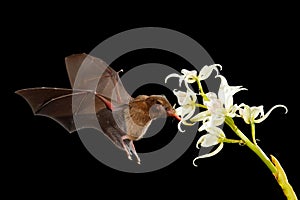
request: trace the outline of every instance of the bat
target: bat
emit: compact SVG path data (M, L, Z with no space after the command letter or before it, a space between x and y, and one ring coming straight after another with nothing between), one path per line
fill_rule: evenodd
M27 101L35 115L40 115L48 117L54 120L60 124L70 133L83 128L93 128L101 131L119 148L125 151L128 159L132 160L132 154L136 157L137 163L140 164L140 159L135 149L133 142L138 140L143 137L152 121L158 118L169 116L181 120L165 96L159 95L140 95L134 98L130 96L124 87L119 76L119 72L115 71L102 60L87 54L74 54L65 58L65 62L68 75L72 89L42 87L23 89L14 92L21 96Z

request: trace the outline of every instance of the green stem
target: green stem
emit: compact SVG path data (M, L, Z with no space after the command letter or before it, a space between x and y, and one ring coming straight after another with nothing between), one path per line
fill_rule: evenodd
M206 96L203 90L200 80L197 78L196 79L197 83L200 93L200 94L203 98L205 101L209 101L208 97Z
M226 138L222 138L221 141L221 142L230 143L234 143L245 144L243 140L230 139Z
M238 128L234 123L233 119L227 116L225 119L225 123L229 125L232 130L242 139L245 143L255 154L259 156L259 157L266 165L273 174L277 172L277 170L276 168L271 161L263 151L256 145L251 142Z
M196 107L199 107L207 109L207 106L206 106L202 104L195 104Z
M271 161L267 156L260 148L256 143L255 136L255 128L254 123L251 124L251 128L252 134L253 143L242 133L234 123L233 119L232 118L227 116L225 119L225 123L230 126L230 127L244 142L255 154L259 156L259 157L266 165L275 177L278 183L281 187L284 193L288 200L297 200L297 197L292 187L289 183L284 171L279 162L275 157L271 155Z
M253 122L251 122L251 127L252 139L254 144L257 145L255 135L255 123Z

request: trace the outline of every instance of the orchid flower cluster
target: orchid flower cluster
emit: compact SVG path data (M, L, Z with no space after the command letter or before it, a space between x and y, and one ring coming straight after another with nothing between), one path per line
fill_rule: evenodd
M275 157L271 156L272 162L256 143L255 130L255 124L263 122L270 114L275 109L280 107L285 109L286 114L288 110L287 107L283 105L277 105L273 107L267 112L265 114L263 106L249 106L244 103L238 104L234 103L233 96L239 92L247 89L240 86L230 86L225 77L219 74L219 70L222 70L222 66L218 64L204 66L199 73L195 70L189 71L185 69L180 70L182 74L173 73L167 76L165 80L165 84L169 78L178 78L180 88L184 83L185 87L185 90L180 90L174 89L173 92L176 96L178 100L179 106L176 110L177 114L183 119L178 123L178 131L185 132L182 128L183 125L190 126L194 125L199 122L202 122L198 130L199 132L206 131L206 133L199 138L196 144L196 148L205 147L218 146L215 150L207 154L201 155L197 157L193 160L193 164L196 166L195 161L199 159L213 156L220 152L224 145L224 143L234 143L243 144L247 146L256 153L272 172L288 198L291 196L296 197L292 189L288 190L286 188L292 188L288 182L283 170ZM204 92L201 82L209 78L214 70L216 73L215 78L220 80L220 85L217 94L213 92ZM236 118L242 118L246 124L251 125L251 140L235 125L234 120ZM241 139L233 139L227 138L221 127L225 122L236 134ZM195 92L190 86L196 83L198 87L198 91ZM203 103L198 103L198 97L202 98ZM201 112L194 114L199 108Z

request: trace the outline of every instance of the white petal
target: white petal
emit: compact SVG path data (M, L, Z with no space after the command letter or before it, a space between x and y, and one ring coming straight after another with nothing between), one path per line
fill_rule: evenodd
M199 127L198 131L200 132L205 130L208 126L208 122L204 123L203 121L203 124Z
M178 129L180 132L184 132L186 131L181 129L181 125L183 121L182 119L181 122L180 120L178 124L177 127L178 125Z
M215 145L219 143L219 139L218 136L210 134L206 134L202 136L201 136L197 142L196 146L199 150L199 144L203 147L209 147Z
M253 120L259 116L260 114L260 116L264 116L264 113L263 106L259 106L259 107L254 106L250 108L251 115L251 119Z
M226 90L228 87L229 86L225 77L221 75L216 75L218 76L214 76L221 79L221 81L218 92L218 97L221 101L224 105L225 103L225 95L227 91Z
M194 105L190 105L188 108L190 109L186 109L184 112L184 114L188 114L185 116L184 115L184 119L186 119L186 120L190 118L194 115L195 110L195 106Z
M197 76L197 71L195 70L190 71L185 69L182 69L181 72L184 76L192 75L193 76Z
M210 126L213 127L219 126L223 124L225 120L225 115L212 115L211 118L211 122Z
M205 66L200 70L199 77L200 80L204 80L208 78L211 74L214 69L217 73L218 74L219 72L217 67L220 67L220 71L222 68L222 66L218 64L212 64L214 65L207 66L207 65Z
M225 137L225 135L222 129L218 127L209 127L205 130L208 132L213 135L220 137Z
M278 105L274 106L261 118L253 121L256 123L260 123L266 119L275 108L282 107L286 110L285 115L288 111L288 110L286 106L282 105Z
M240 117L237 113L237 111L238 111L240 107L236 104L235 104L231 107L230 108L228 111L227 116L231 117L232 118L237 116Z
M224 105L226 109L229 109L233 104L233 95L242 90L247 90L246 88L242 88L242 86L229 86L227 81L225 77L221 75L217 75L216 77L221 79L221 81L218 93L218 97Z
M189 94L191 98L192 102L194 102L194 104L197 100L197 94L194 92L189 92Z
M174 89L173 92L176 97L177 97L179 105L184 105L189 99L189 97L187 93L182 91L178 91L177 89Z
M182 120L178 123L177 127L178 125L178 129L180 132L184 132L186 131L182 129L181 126L183 124L189 126L191 126L195 124L196 123L189 123L184 120Z
M202 121L208 117L209 115L209 111L205 110L207 111L203 111L199 113L190 119L190 121L196 122L197 121Z
M206 129L210 126L210 117L208 117L204 119L202 124L199 128L198 131L200 132Z
M210 92L206 93L206 95L210 101L205 101L202 103L206 104L204 103L208 103L212 100L214 100L218 99L217 94L213 92Z
M199 159L204 158L210 157L215 155L221 151L224 145L225 144L221 143L220 144L217 149L216 149L212 152L207 154L196 157L193 161L193 165L197 167L197 164L196 166L195 161Z
M250 107L248 105L244 105L242 110L241 108L239 111L239 112L242 117L244 120L246 124L250 124L250 115L251 117Z
M192 126L197 123L190 123L186 121L185 122L183 119L182 124L189 126Z
M219 143L219 138L225 138L225 135L221 128L216 127L212 127L208 125L207 126L207 123L202 125L208 133L200 137L198 141L197 142L196 147L199 148L199 144L201 144L201 146L206 147L212 146L218 143Z
M228 88L226 88L225 99L225 101L223 102L226 109L229 109L232 105L233 107L233 95L240 91L244 90L248 90L246 88L242 88L242 86L228 86Z
M205 101L204 99L203 103L206 107L207 105L208 110L211 112L213 112L213 110L224 107L222 106L222 102L218 99L216 94L212 92L209 92L205 95L208 97L209 101Z
M195 93L189 86L187 81L184 81L185 85L187 89L187 92L192 94Z
M178 115L182 117L183 116L182 111L183 113L183 108L181 107L179 107L175 109L177 114Z
M165 78L165 83L167 83L167 80L172 77L181 78L179 77L183 76L175 73L173 73L169 75Z

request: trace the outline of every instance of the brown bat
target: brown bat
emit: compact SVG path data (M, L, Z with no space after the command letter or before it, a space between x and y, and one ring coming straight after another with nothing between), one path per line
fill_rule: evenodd
M100 59L86 54L75 54L65 58L66 67L71 85L73 89L53 88L41 87L18 90L16 93L24 98L32 108L34 114L46 116L51 118L61 124L67 130L71 133L79 129L86 128L94 128L104 133L116 146L125 151L130 161L133 153L140 165L140 159L135 149L133 142L142 138L149 126L152 120L167 116L176 117L179 121L180 119L165 96L157 95L140 95L135 98L133 98L128 94L123 85L117 72ZM84 74L82 79L79 74Z

